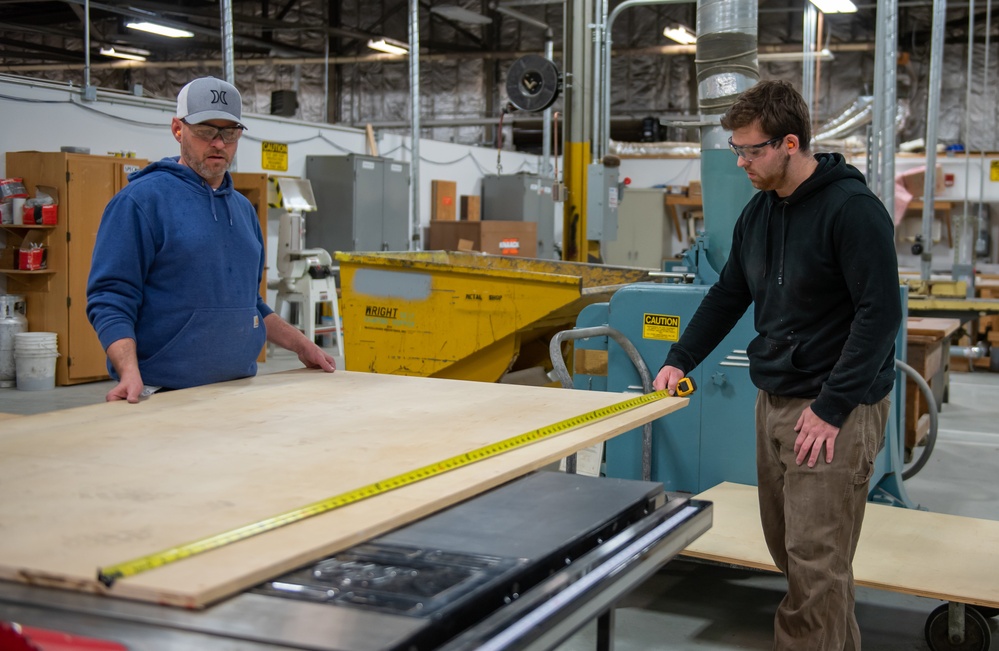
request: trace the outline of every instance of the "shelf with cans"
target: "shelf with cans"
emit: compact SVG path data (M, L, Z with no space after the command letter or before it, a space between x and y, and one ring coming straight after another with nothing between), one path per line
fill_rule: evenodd
M49 233L55 229L57 225L43 224L5 224L0 225L6 236L6 244L0 252L0 273L10 277L14 280L29 278L33 276L45 276L55 273L48 266L46 258Z

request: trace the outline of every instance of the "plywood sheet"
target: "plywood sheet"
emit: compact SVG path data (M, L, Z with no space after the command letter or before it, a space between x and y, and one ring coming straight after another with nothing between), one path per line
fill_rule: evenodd
M855 581L858 585L981 606L999 607L999 565L996 561L996 551L999 547L999 521L962 517L901 508L872 503L868 505L854 566ZM684 550L683 555L777 572L766 546L760 522L757 489L751 486L723 483L697 496L714 504L713 527Z
M0 432L0 578L196 608L276 575L409 522L685 405L686 399L668 398L380 496L219 549L116 582L109 591L96 581L96 570L251 523L540 427L622 401L634 395L345 372L331 374L302 370L156 395L140 404L108 403L6 421Z

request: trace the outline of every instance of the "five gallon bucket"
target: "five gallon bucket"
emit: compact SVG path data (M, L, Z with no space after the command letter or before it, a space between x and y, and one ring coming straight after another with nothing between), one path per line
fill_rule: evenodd
M23 332L14 335L14 354L16 369L16 379L17 389L30 391L47 390L53 389L55 385L55 374L56 360L59 355L57 348L57 334L45 332Z

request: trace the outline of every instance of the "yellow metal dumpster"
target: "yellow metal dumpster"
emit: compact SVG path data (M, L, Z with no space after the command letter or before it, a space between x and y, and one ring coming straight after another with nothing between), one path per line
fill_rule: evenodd
M507 372L541 365L550 368L548 342L555 332L572 327L580 310L591 303L606 301L619 286L649 280L650 270L580 263L455 252L412 252L336 253L341 279L341 316L343 323L344 355L346 370L496 382Z

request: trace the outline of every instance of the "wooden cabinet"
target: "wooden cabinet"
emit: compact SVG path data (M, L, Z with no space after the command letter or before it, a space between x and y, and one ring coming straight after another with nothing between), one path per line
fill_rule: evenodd
M247 173L231 172L234 189L247 198L254 207L260 224L265 250L267 246L268 192L268 176L264 173ZM266 265L261 278L260 294L266 302L267 296L267 267ZM266 362L266 343L258 357L258 362Z
M25 295L27 303L27 315L30 331L57 332L59 353L56 366L56 384L63 385L107 379L104 351L86 316L86 288L97 231L105 205L127 182L127 175L145 166L146 160L54 152L9 152L6 156L6 176L23 178L31 197L38 185L56 188L59 196L58 224L50 227L5 226L7 245L1 263L0 273L6 274L8 292ZM44 229L47 252L47 270L39 272L12 271L9 258L13 246L17 246L32 228Z

